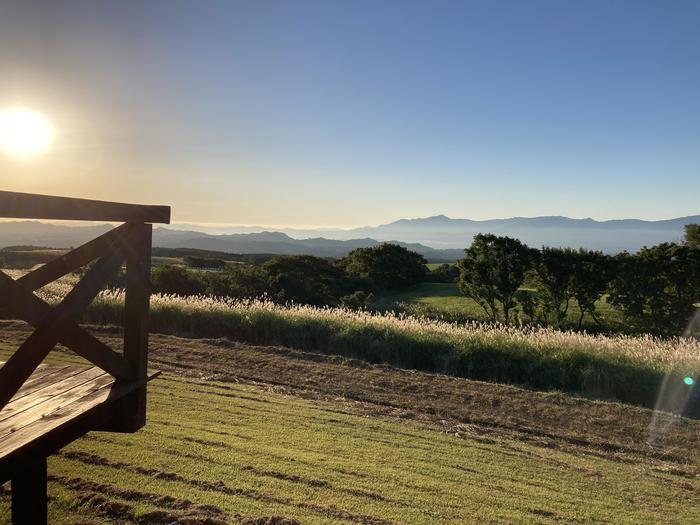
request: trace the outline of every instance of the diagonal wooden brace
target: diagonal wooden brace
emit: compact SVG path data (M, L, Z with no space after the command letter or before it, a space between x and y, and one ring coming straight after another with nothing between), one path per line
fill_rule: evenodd
M83 279L68 294L59 305L52 309L48 316L43 319L40 325L8 360L0 370L0 410L4 407L17 392L45 357L58 342L61 337L63 329L67 321L72 321L94 298L102 288L107 280L122 264L124 256L115 250L110 250L88 271Z
M34 291L56 280L96 259L112 246L120 242L130 231L129 224L123 224L92 240L53 260L24 275L17 280L27 290Z
M131 375L129 367L121 355L80 327L75 321L70 320L61 328L59 342L72 350L79 355L118 379L129 379ZM36 328L44 321L54 308L43 300L22 287L21 283L0 272L0 292L14 315Z

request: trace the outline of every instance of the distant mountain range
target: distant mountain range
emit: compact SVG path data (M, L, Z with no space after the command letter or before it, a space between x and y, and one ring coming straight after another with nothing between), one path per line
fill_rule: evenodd
M217 228L189 225L184 230L182 225L154 228L153 246L172 248L193 248L243 254L259 253L274 254L306 254L338 258L359 247L374 246L383 242L394 242L422 254L430 261L451 261L460 257L476 233L491 233L516 237L531 247L552 246L584 247L614 253L626 250L635 251L642 247L682 239L684 224L700 223L700 215L657 221L630 219L603 221L562 217L515 218L478 221L466 219L452 219L442 215L427 218L403 219L385 225L346 229L281 229L277 231L265 231L263 227L248 226L244 227L231 226ZM65 247L76 246L110 229L112 225L71 226L30 221L0 222L0 247L12 245L29 245L53 247Z
M472 237L478 233L490 233L517 238L531 247L552 246L595 249L610 253L625 251L635 251L644 246L650 246L663 242L681 240L684 226L690 223L700 223L700 215L657 221L630 219L597 221L590 218L578 219L556 216L526 218L520 217L479 221L464 219L451 219L441 214L433 217L414 219L403 219L385 225L352 229L340 235L335 232L325 232L333 238L370 237L382 241L397 238L407 242L423 243L434 248L463 248L471 243Z
M173 230L168 228L159 227L154 229L153 242L154 246L169 248L192 248L242 254L258 253L295 255L308 254L324 257L341 258L354 249L379 245L382 241L370 238L353 239L345 240L329 239L321 237L301 239L295 239L285 233L279 232L269 232L226 234L215 235L194 231ZM398 244L423 255L427 260L435 262L455 260L463 255L463 249L435 249L419 243L410 243L389 239L393 243Z

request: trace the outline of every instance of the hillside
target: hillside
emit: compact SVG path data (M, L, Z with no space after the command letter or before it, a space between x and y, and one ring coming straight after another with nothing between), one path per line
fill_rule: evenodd
M199 340L153 335L151 365L166 372L149 387L149 424L135 436L92 432L49 460L51 523L206 523L287 524L361 523L365 524L487 522L519 523L596 522L645 523L692 523L700 519L697 496L700 489L697 420L674 419L673 432L664 433L664 449L647 446L652 411L611 403L593 402L560 394L541 394L522 389L372 365L360 361L321 356L279 347L256 347L220 340ZM5 341L13 343L26 335L26 328L10 323L3 326ZM9 493L0 489L0 522L8 517ZM98 329L99 338L117 346L119 334L110 329ZM70 355L52 353L53 362L75 361Z

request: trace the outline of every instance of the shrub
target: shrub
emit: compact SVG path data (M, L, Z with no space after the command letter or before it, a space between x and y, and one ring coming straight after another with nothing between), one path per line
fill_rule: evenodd
M151 276L152 290L157 293L182 295L185 296L202 294L206 293L208 285L204 276L200 273L188 270L178 266L159 266L154 269Z

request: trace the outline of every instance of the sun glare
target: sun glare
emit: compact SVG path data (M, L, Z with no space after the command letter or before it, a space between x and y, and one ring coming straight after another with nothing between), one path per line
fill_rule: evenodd
M26 107L14 107L0 110L0 147L7 154L20 158L27 159L45 153L50 147L55 134L53 126L42 114Z

